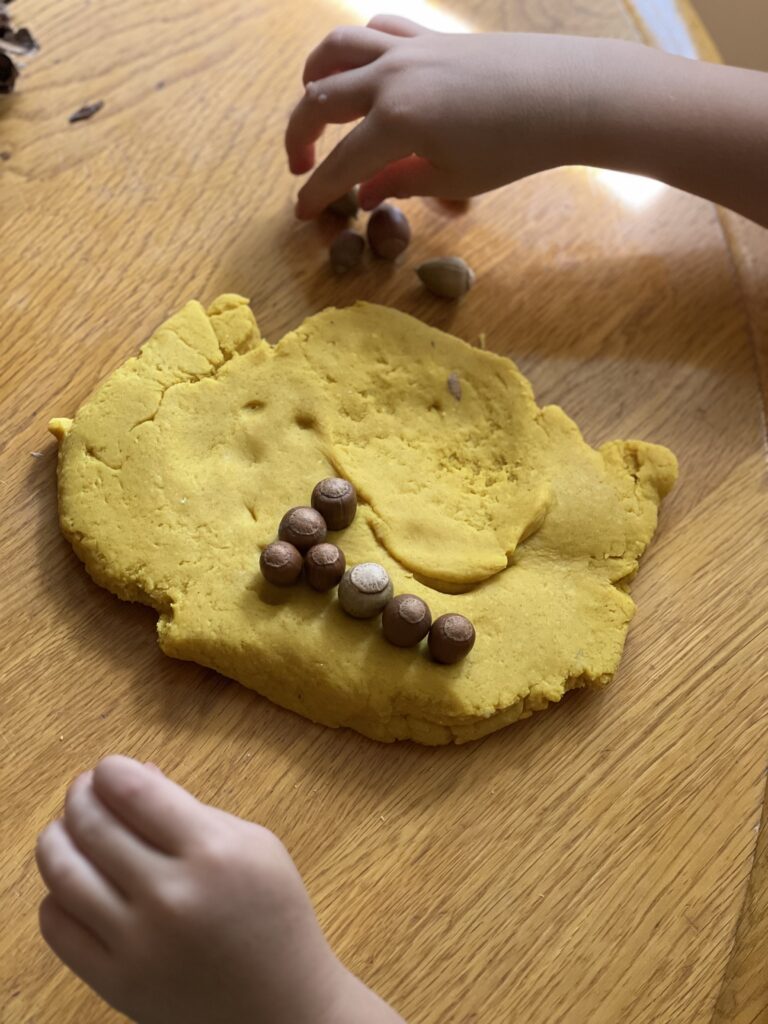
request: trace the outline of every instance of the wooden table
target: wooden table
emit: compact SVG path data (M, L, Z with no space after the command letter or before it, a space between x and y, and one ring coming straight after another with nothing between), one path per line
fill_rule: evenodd
M349 965L398 1006L411 1024L692 1024L767 1020L762 845L748 894L764 789L768 548L763 409L757 364L768 325L766 235L697 199L663 188L646 195L630 182L578 168L554 171L476 201L462 218L429 201L407 202L416 238L403 267L375 266L363 276L334 280L326 270L323 227L295 224L281 138L305 53L334 24L366 14L364 2L145 0L21 0L13 7L44 44L0 118L0 319L3 335L0 546L2 627L2 899L0 1021L92 1024L118 1019L53 959L36 932L36 907L43 890L32 860L36 833L60 808L67 780L112 750L153 760L202 797L276 829L294 853L334 946ZM639 605L618 679L605 693L572 695L562 706L472 746L432 750L406 744L388 747L312 725L201 668L167 659L157 651L150 611L121 603L92 584L57 530L51 415L71 415L93 386L134 351L160 319L194 295L208 300L225 289L250 295L266 336L275 339L313 310L361 297L392 304L518 360L543 402L560 402L594 443L629 435L666 443L680 456L681 476L633 591ZM475 27L640 36L672 48L711 54L710 44L692 19L663 0L627 9L617 0L447 3L443 7ZM460 306L441 303L419 289L411 268L423 257L459 252L479 270L477 287ZM70 112L98 98L106 105L92 121L70 126Z

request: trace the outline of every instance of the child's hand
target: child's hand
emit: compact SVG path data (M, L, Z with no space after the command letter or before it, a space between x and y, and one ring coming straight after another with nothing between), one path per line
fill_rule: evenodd
M574 160L585 134L595 72L606 63L636 59L640 46L615 40L580 39L549 35L490 34L466 35L435 33L399 17L376 16L366 28L341 28L331 33L309 56L304 71L305 95L293 111L285 138L292 172L303 173L315 166L315 143L328 123L344 123L363 118L315 171L299 195L298 215L307 218L315 217L328 203L360 181L362 207L371 208L388 196L435 195L445 198L462 198L489 190L529 174Z
M348 27L334 31L310 54L304 70L305 94L291 115L285 139L291 171L300 175L315 167L315 144L327 124L360 121L311 175L298 196L297 215L305 219L317 216L327 204L360 182L360 204L368 210L388 196L432 195L458 199L490 190L530 174L564 164L584 164L649 175L732 208L768 226L768 191L764 186L768 152L768 74L671 56L638 44L617 40L529 34L445 34L430 31L402 18L377 15L366 28Z
M68 791L63 819L53 822L40 836L36 852L38 865L49 892L40 908L41 931L56 955L113 1006L143 1024L241 1024L348 1024L362 1020L376 1024L403 1024L402 1019L342 967L324 940L300 877L287 851L271 832L202 803L154 769L123 757L110 757L74 782Z

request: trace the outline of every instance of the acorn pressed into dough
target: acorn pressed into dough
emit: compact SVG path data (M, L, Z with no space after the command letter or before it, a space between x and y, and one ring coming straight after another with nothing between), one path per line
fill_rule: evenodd
M476 348L393 309L365 303L317 313L273 347L262 338L245 298L225 294L207 309L193 301L159 328L138 354L109 376L71 419L55 419L50 427L59 440L59 504L62 529L95 580L124 599L144 602L157 609L159 642L166 654L210 666L293 711L330 726L348 726L378 740L412 739L429 745L475 739L558 701L569 688L607 684L618 666L634 605L627 588L656 526L658 506L676 479L676 458L665 448L640 441L614 441L593 450L559 406L537 406L530 385L510 360ZM286 511L307 499L317 481L330 477L349 479L360 498L357 515L342 537L347 564L379 563L391 577L395 593L413 594L427 603L435 619L449 612L466 616L477 629L477 643L464 661L448 666L387 642L378 627L346 616L336 602L306 586L291 587L279 604L259 572L259 557Z

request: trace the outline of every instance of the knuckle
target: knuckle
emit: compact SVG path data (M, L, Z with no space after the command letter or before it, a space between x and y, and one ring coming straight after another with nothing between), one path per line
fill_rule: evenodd
M274 858L278 861L290 856L282 840L273 832L269 829L263 826L254 823L252 827L254 834L254 839L262 849L265 856Z
M325 39L325 43L328 48L334 50L341 50L346 48L351 41L350 32L349 28L342 26L338 26L332 30Z
M172 924L188 922L196 916L198 901L194 887L190 885L187 879L164 878L158 881L151 890L148 897L151 905L155 912L164 920Z
M411 58L409 52L402 48L395 46L380 58L379 63L381 72L387 77L391 78L395 78L402 75L408 70L411 63Z
M241 868L245 861L259 863L262 867L280 863L286 859L290 859L281 841L273 832L262 826L248 823L247 831L244 836L239 821L234 829L220 826L217 830L202 838L196 846L195 861L203 877L209 877L212 872L221 877L226 877Z
M388 132L401 131L407 122L407 111L405 106L399 98L393 95L387 95L380 100L376 107L376 118L380 126Z
M252 861L258 865L261 876L267 879L272 879L275 884L284 882L286 873L293 870L293 861L287 849L279 838L274 833L263 827L254 825L251 851Z
M233 846L227 835L215 834L204 838L201 842L198 852L199 860L206 870L223 871L232 864L233 857L232 852Z

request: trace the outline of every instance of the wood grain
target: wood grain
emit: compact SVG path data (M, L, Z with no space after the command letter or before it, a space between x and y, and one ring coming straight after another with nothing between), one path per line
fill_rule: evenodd
M765 952L768 945L768 835L764 811L750 880L738 926L735 943L726 970L711 1024L760 1024L768 1019L768 1000L765 995L768 988L765 976Z
M768 947L768 792L764 799L761 825L748 887L733 947L718 998L712 1024L764 1024L768 1019L768 976L765 970L765 951ZM728 211L721 211L722 221L741 283L754 347L757 374L762 386L764 409L768 401L768 232ZM763 653L762 676L766 674L765 657Z
M585 1024L695 1024L715 1020L762 1020L768 1008L765 985L739 952L758 932L736 930L753 861L764 781L765 632L768 615L764 423L755 347L766 258L746 229L735 251L713 206L666 188L638 207L617 196L609 179L581 168L550 172L474 202L462 218L430 201L407 202L416 240L402 267L373 265L361 276L332 280L325 266L326 227L294 224L281 137L304 55L332 25L354 17L354 3L218 0L203 8L194 1L18 0L18 12L44 46L0 118L0 225L0 313L5 361L0 385L2 675L2 930L0 934L0 1020L5 1024L94 1023L120 1019L57 963L36 934L36 908L43 890L32 861L36 833L59 810L68 779L111 750L151 759L202 797L277 830L294 854L339 955L416 1024ZM160 319L194 295L207 299L226 289L250 295L266 336L275 338L320 307L361 297L397 306L518 360L543 401L558 401L594 442L631 435L668 444L680 457L682 474L633 591L639 606L619 676L607 692L572 695L557 709L465 748L429 750L406 744L387 747L311 725L204 670L159 654L150 611L121 603L92 584L56 528L54 445L45 432L50 415L69 415L103 376L130 355ZM472 27L637 35L638 23L618 0L480 0L444 5ZM465 256L478 271L478 285L459 306L424 295L411 270L422 258L447 252ZM752 1016L728 1017L728 992L748 976L740 991ZM98 98L106 105L91 121L69 126L70 112ZM765 919L753 891L745 921Z

